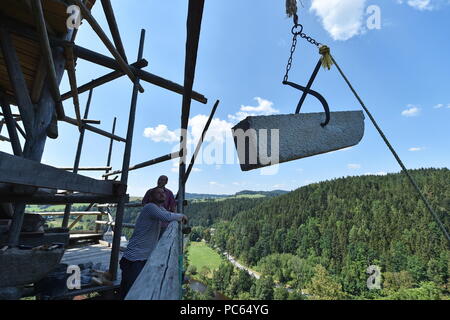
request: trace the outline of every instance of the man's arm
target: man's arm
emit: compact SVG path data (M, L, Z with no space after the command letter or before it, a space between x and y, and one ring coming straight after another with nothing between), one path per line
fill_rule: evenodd
M143 210L145 210L151 219L159 220L167 222L176 221L183 221L181 220L187 221L187 217L185 215L177 213L172 213L168 211L163 208L158 207L155 205L146 205Z

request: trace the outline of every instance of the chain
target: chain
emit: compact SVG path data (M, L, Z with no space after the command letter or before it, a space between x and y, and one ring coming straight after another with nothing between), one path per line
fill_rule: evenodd
M303 32L303 25L299 23L298 22L298 16L294 14L294 25L291 31L293 35L292 45L290 51L290 55L286 68L286 73L284 77L283 82L287 82L290 69L292 68L293 55L296 49L297 41L297 37L299 36L315 46L320 47L322 44L316 41L316 40L309 36L304 33ZM300 28L297 30L295 29Z

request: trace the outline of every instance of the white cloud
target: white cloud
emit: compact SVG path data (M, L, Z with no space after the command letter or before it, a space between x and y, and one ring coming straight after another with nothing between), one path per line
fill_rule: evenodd
M416 9L421 10L432 10L433 8L433 4L432 6L431 0L409 0L408 3L408 5Z
M228 118L233 121L241 121L249 116L270 115L274 114L279 113L279 110L273 108L273 102L259 97L255 97L254 100L256 100L258 104L257 106L247 106L241 105L240 111L239 111L233 115L228 115Z
M411 117L418 116L420 113L421 109L419 107L411 105L409 105L407 110L404 110L401 114L406 117Z
M421 147L411 147L413 148L409 148L408 151L413 152L423 151L422 150L424 149Z
M397 3L402 4L406 3L406 4L415 9L422 11L429 11L438 9L444 5L446 5L450 4L450 1L446 0L406 0L408 1L402 0L397 0Z
M310 11L314 12L321 20L323 26L328 32L334 40L340 40L345 41L361 33L364 30L363 23L365 4L366 0L312 0Z
M361 165L359 164L349 164L346 166L350 169L357 170L355 169L360 169L361 167Z
M444 104L438 104L433 107L435 109L439 109L444 107Z
M223 143L225 138L226 134L230 132L233 125L225 120L221 120L215 117L211 122L207 133L204 141L213 141ZM195 116L189 120L190 133L191 133L193 142L197 143L201 137L204 127L208 119L208 116L201 114Z
M175 142L180 140L179 135L177 135L174 131L170 131L166 125L161 124L154 128L146 128L144 131L144 136L156 142Z

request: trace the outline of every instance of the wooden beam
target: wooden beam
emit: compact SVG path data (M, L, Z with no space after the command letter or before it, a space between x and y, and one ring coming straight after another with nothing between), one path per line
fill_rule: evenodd
M119 30L115 16L110 0L101 0L101 3L108 23L111 34L112 35L115 46L122 57L125 61L126 62L128 62L123 44L121 38Z
M119 78L125 75L122 71L114 71L112 72L107 74L103 76L93 80L77 88L78 93L80 94L94 88ZM132 64L130 65L139 69L147 66L148 62L144 59L141 60ZM73 97L73 93L74 92L70 91L65 93L61 96L63 101L65 100Z
M46 23L42 6L41 0L32 0L31 2L34 14L40 40L40 46L42 51L42 55L46 64L47 70L47 74L50 86L55 103L56 110L59 120L63 119L65 115L63 107L61 102L61 98L59 90L59 86L54 62L47 29Z
M23 153L19 138L17 134L16 127L16 123L12 115L11 109L9 104L6 101L2 92L0 92L0 104L2 109L8 132L9 138L13 151L14 155L22 157Z
M150 166L163 162L178 158L180 157L180 152L173 152L175 153L168 154L142 163L129 167L128 171L131 171ZM120 174L122 173L121 169L113 172L109 173L103 175L103 177L108 177L114 175Z
M83 176L71 173L46 165L30 160L10 155L0 151L0 182L37 187L75 191L107 195L118 195L120 187L118 183L111 181L98 180Z
M115 60L111 58L85 48L78 46L74 46L74 52L77 57L90 62L101 65L108 68L116 70L121 70L120 67ZM158 76L143 70L141 70L131 67L132 71L142 80L166 89L179 94L184 94L184 87L180 85ZM207 99L202 95L194 91L192 93L192 99L205 104L207 103Z
M109 215L106 213L102 213L98 211L78 211L76 212L71 212L71 215L76 216L86 216ZM44 216L60 216L64 215L64 212L37 212L37 214Z
M77 169L79 170L77 171L103 171L110 170L113 168L111 167L82 167ZM73 168L59 168L57 169L68 171L72 171L75 169Z
M112 156L113 146L114 140L112 139L110 139L110 143L108 152L107 161L107 166L108 168L111 164L111 160ZM115 117L114 117L112 129L112 132L110 132L114 135L115 134L116 122L117 118ZM111 169L109 169L104 173L108 174ZM108 180L108 177L105 177L106 180Z
M95 221L96 224L103 225L115 226L115 222L104 221L100 221L99 220ZM135 228L135 224L129 223L122 223L122 227L129 228Z
M84 217L81 215L79 215L72 223L68 228L70 230Z
M14 121L16 128L25 140L27 139L25 131L21 128L16 119L14 119Z
M119 197L115 196L108 196L93 194L74 194L68 195L56 194L56 195L45 193L38 193L34 194L22 195L10 193L0 193L0 202L6 202L19 203L24 201L28 204L56 204L79 203L114 203L119 201Z
M0 27L0 42L3 54L3 56L8 72L9 79L14 91L15 97L26 132L29 138L33 137L34 106L33 105L30 98L27 86L11 37L8 31L2 27Z
M91 14L89 9L79 0L67 0L71 3L78 6L80 8L83 18L87 21L110 52L118 63L122 71L125 72L132 82L135 83L136 81L136 77L125 60L123 59L121 55L114 46L109 39L93 16ZM138 86L139 92L143 93L144 89L139 84Z
M83 127L87 130L101 135L121 142L126 142L126 139L123 138L115 135L108 132L95 127L91 126L87 124L83 124ZM66 116L63 120L63 121L76 126L78 125L76 119L71 118Z
M161 237L156 247L150 255L144 267L135 281L127 295L125 300L177 300L181 299L180 295L181 289L181 281L179 273L180 267L179 257L181 253L179 243L181 242L178 222L171 222Z
M36 104L39 102L44 84L47 77L47 70L45 60L42 56L39 61L38 67L36 71L32 89L31 94L31 99L34 104Z
M200 33L204 6L204 0L189 0L188 10L187 25L186 55L185 60L184 83L184 88L182 105L181 124L181 131L183 135L187 132L190 112L192 91L194 82ZM184 211L185 185L186 164L187 136L180 136L181 155L179 169L179 186L177 204L177 211L181 213Z
M74 56L72 47L69 46L65 48L66 62L66 67L68 74L71 90L75 111L76 119L79 127L80 133L82 130L82 125L80 108L78 88L76 77L75 68L75 64L76 64Z

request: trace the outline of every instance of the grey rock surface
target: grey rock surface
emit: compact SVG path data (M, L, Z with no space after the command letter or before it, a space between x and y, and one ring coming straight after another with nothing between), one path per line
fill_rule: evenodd
M360 142L364 134L364 115L362 111L346 111L344 112L332 112L329 124L323 128L320 124L325 121L325 113L317 113L259 116L250 116L236 125L233 129L237 151L242 170L245 171L325 153L353 146ZM246 133L248 138L243 144L242 132Z

